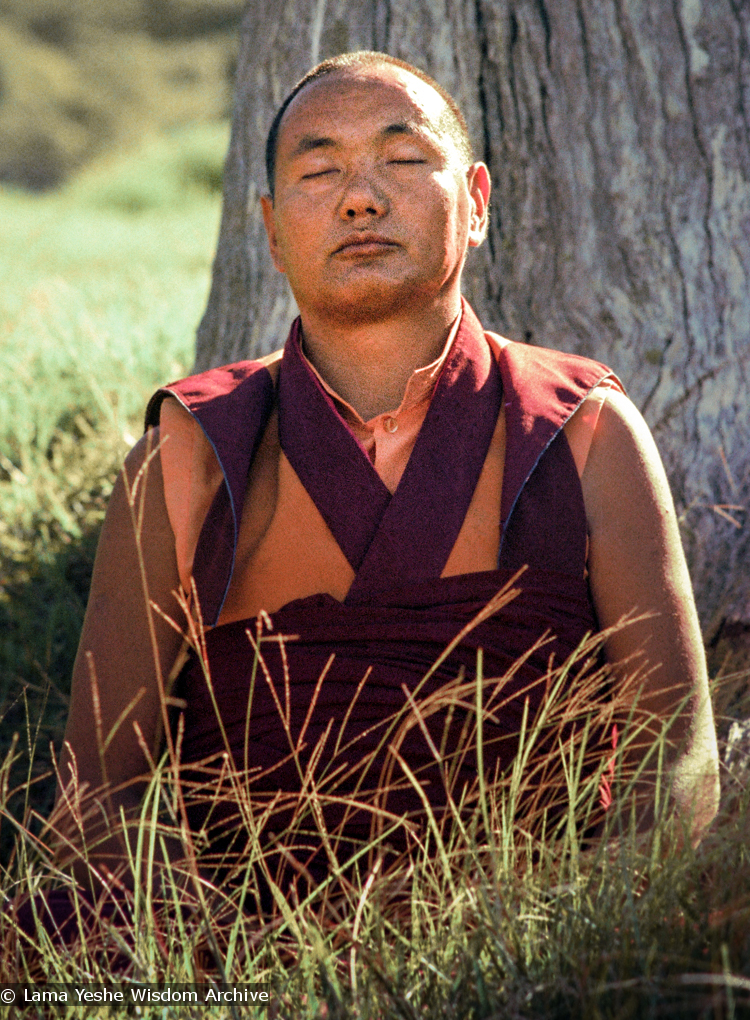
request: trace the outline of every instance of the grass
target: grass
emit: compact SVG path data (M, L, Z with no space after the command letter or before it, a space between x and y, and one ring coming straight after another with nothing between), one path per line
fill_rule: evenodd
M181 821L194 792L169 753L154 770L138 818L122 825L127 857L116 915L105 917L100 900L98 918L84 939L59 948L38 928L35 949L19 960L6 949L2 980L23 977L25 966L41 968L49 981L106 981L113 973L120 982L185 982L194 987L263 983L272 998L267 1015L288 1018L447 1020L643 1016L742 1017L750 1007L748 924L750 889L746 790L736 789L714 831L694 851L667 809L666 788L657 793L657 821L648 839L636 835L627 812L609 809L600 839L586 834L598 810L598 790L603 771L613 777L614 805L628 805L639 777L627 755L629 738L636 746L642 722L632 710L632 691L617 705L602 695L598 677L578 672L593 649L588 645L551 674L544 716L528 722L514 767L496 781L477 782L473 800L447 798L448 810L440 815L428 809L420 827L390 817L391 840L400 832L409 848L386 868L377 841L350 857L337 851L336 833L326 827L327 773L337 774L336 762L300 752L298 765L306 775L293 817L279 837L290 860L311 829L329 850L328 879L313 889L297 882L291 895L267 847L252 830L259 810L252 777L230 764L224 780L250 834L247 844L221 861L220 877L205 872L200 842ZM6 875L6 894L11 901L65 879L64 852L51 862L46 848L63 838L59 815L38 840L25 834ZM598 768L586 769L587 733L626 709L630 716L617 761L598 759ZM94 858L96 839L85 818L98 813L95 804L82 798L71 809L89 835L86 841L65 835L70 859L87 857L89 871L107 891L118 885ZM474 724L481 718L482 690L496 690L496 679L484 681L479 660L476 680L459 681L444 694L445 704L463 705ZM391 734L404 724L420 724L433 706L416 698L392 721ZM205 1009L182 1006L145 1008L144 1016L202 1016ZM482 763L482 726L468 727L465 751ZM0 921L0 940L11 949L18 943L11 908ZM259 914L251 904L262 896L259 881L271 890L273 904ZM661 754L658 740L651 745L654 760ZM358 801L368 803L368 790L361 789ZM537 793L555 794L542 805ZM167 839L181 847L167 854ZM569 678L577 695L571 706ZM263 649L256 645L260 673ZM231 1015L216 1006L211 1015Z
M69 678L84 609L97 536L113 481L125 452L141 432L144 403L159 384L188 372L193 358L195 328L205 305L218 223L222 161L229 131L224 124L146 140L140 150L99 163L62 193L41 197L0 190L0 362L3 374L0 396L0 749L6 750L13 731L23 731L25 743L42 751L33 761L48 761L48 741L60 741L67 708ZM49 783L33 793L36 803L49 801ZM2 853L8 854L7 836L2 832Z
M627 775L620 776L621 800L607 816L612 840L585 840L586 815L595 809L597 775L580 779L583 722L606 708L591 701L578 704L578 745L552 712L545 732L561 735L545 781L557 788L558 813L534 812L521 794L531 772L522 769L477 789L473 808L433 817L409 842L412 857L388 868L363 854L357 863L340 860L328 886L296 901L279 888L272 909L259 919L245 909L268 859L256 839L225 864L221 882L198 870L201 848L181 823L180 806L192 793L169 757L156 764L137 824L127 826L132 892L123 893L119 923L105 917L85 942L60 949L38 932L36 962L50 981L108 979L114 972L103 956L107 943L120 958L116 969L140 980L201 981L222 973L231 981L265 981L273 992L268 1014L295 1020L319 1018L474 1020L497 1018L741 1017L750 1015L750 843L747 784L726 780L721 815L698 849L677 849L667 811L659 816L651 841L636 838L617 806L627 802ZM3 375L0 399L0 843L4 907L0 915L0 978L23 974L11 904L53 884L71 881L46 851L53 779L49 741L59 747L69 694L68 681L83 612L98 529L121 457L139 433L143 405L155 386L190 369L194 330L204 305L218 220L218 189L225 127L150 140L141 150L99 165L62 193L41 198L1 192L0 323ZM320 827L316 804L330 795L325 773L308 785L296 817L309 828ZM234 771L228 781L249 820L252 790L248 777ZM160 866L167 838L182 847L182 863ZM144 1006L144 1017L189 1015L181 1007ZM482 690L471 686L453 694L478 705ZM527 747L543 735L532 726L525 736ZM475 739L468 751L482 760L482 742ZM300 834L291 829L284 836L290 847ZM70 860L84 852L80 843L70 848ZM214 1007L210 1015L231 1015L227 1007Z

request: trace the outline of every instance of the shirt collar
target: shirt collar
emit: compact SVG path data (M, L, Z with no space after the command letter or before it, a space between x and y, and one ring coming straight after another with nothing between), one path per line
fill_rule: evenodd
M450 330L442 351L436 360L413 371L407 383L401 403L397 409L384 412L365 422L354 408L334 391L307 357L302 346L299 347L304 361L333 401L340 414L346 421L366 425L384 414L394 418L426 400L431 399L443 366L457 334L463 313L460 311Z

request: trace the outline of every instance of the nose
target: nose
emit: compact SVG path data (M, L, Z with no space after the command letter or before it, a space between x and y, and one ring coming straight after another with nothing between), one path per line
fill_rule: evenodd
M360 172L352 175L346 185L340 204L340 214L343 219L354 221L363 216L368 218L384 216L388 212L389 204L387 196L372 178L371 174Z

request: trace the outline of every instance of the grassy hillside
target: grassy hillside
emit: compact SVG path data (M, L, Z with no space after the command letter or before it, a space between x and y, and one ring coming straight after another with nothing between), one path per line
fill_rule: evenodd
M6 0L0 7L0 181L34 189L54 188L100 154L139 138L144 131L164 130L191 123L225 117L229 112L243 0L122 0L115 4L102 4L86 0Z
M218 224L222 164L229 128L215 124L154 137L132 152L98 163L64 191L42 197L0 190L0 373L0 745L3 755L14 730L24 731L27 700L40 731L30 740L45 752L50 739L59 740L66 710L70 670L80 627L96 538L113 480L125 452L140 433L144 403L156 386L189 370L193 357L194 332L205 303ZM39 792L39 804L49 798L47 783ZM47 753L36 761L42 771Z

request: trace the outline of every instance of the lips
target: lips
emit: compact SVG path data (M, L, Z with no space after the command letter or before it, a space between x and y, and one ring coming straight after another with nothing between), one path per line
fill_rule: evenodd
M348 234L334 251L334 254L344 253L349 254L373 254L398 247L398 243L387 237L374 232L367 231Z

